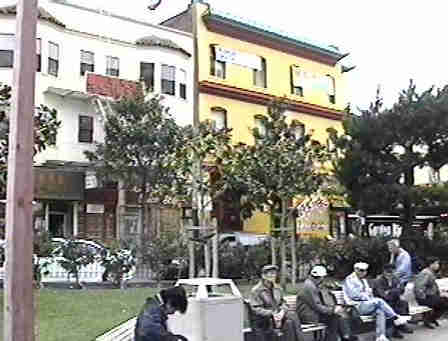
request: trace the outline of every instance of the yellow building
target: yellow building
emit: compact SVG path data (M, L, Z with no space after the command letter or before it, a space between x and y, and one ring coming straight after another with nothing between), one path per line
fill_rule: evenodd
M349 70L338 62L347 55L336 47L320 44L264 25L219 11L202 1L192 1L192 5L185 11L163 22L163 25L192 32L195 25L197 29L199 98L199 120L211 119L219 127L231 128L235 142L253 143L250 129L259 124L254 116L266 113L269 101L277 97L286 97L289 102L288 117L302 122L306 131L313 131L313 137L323 143L327 141L327 128L332 127L340 130L343 110L347 104L347 87L344 75ZM268 232L268 216L259 214L241 224L234 200L229 197L229 201L221 211L219 220L225 229L243 229L250 232ZM197 19L193 26L193 17Z

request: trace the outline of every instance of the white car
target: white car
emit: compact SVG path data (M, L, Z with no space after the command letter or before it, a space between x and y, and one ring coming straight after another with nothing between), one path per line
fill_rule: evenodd
M255 234L244 232L235 232L224 232L219 234L219 243L221 244L228 243L229 246L235 246L239 244L246 247L250 246L259 245L263 243L269 239L269 236L264 234Z
M62 238L52 238L53 249L51 257L43 257L39 259L40 264L46 264L42 272L42 277L41 281L44 283L65 282L75 282L75 279L73 275L69 275L67 271L59 264L58 259L61 259L61 245L67 240ZM80 244L94 254L95 258L94 262L85 266L81 267L79 274L79 281L88 283L101 282L103 281L103 276L105 273L105 269L101 264L102 256L106 255L110 252L104 246L96 242L82 239L78 239L74 241ZM5 270L3 261L0 263L0 280L4 279ZM7 244L0 239L0 247L4 248ZM130 274L125 277L125 279L129 279Z

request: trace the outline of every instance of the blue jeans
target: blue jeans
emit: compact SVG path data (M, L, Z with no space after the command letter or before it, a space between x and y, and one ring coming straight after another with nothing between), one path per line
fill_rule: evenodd
M386 335L386 319L392 318L398 316L395 312L383 299L379 298L373 298L367 301L362 301L357 307L358 312L362 315L368 315L375 314L376 318L376 337L379 337L381 335Z

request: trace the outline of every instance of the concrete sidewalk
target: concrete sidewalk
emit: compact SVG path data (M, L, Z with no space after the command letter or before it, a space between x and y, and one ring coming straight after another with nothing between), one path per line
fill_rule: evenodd
M399 340L408 341L448 341L448 319L439 319L440 326L433 329L425 328L421 322L417 325L410 325L414 330L414 334L402 334L406 337L403 339L389 338L390 341L401 341ZM375 334L373 331L368 333L362 334L359 335L360 341L375 341Z

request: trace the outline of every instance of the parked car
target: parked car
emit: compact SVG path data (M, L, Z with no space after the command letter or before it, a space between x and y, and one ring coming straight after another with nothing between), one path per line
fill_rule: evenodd
M246 232L240 232L233 231L229 232L223 232L219 234L219 243L221 244L228 243L229 246L236 246L238 243L246 247L255 245L259 245L263 243L269 239L269 236L265 234L254 234Z
M80 282L88 282L86 283L101 282L107 279L107 274L105 274L105 269L101 264L103 256L106 256L109 252L107 248L99 243L88 240L78 239L74 242L87 250L95 256L94 262L86 266L81 267L79 274L79 278ZM74 282L75 280L74 276L69 276L68 272L58 263L58 260L62 255L61 245L68 240L62 238L52 238L51 241L53 247L52 248L51 257L41 257L39 260L40 264L46 264L41 280L43 283L66 282ZM0 264L0 280L4 279L5 270L3 260ZM4 255L4 249L6 245L5 241L0 240L0 246L1 250L0 255ZM0 257L0 261L5 258Z

